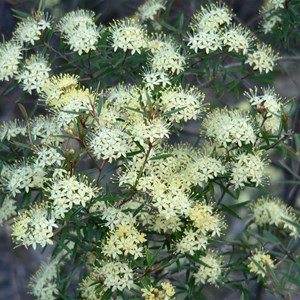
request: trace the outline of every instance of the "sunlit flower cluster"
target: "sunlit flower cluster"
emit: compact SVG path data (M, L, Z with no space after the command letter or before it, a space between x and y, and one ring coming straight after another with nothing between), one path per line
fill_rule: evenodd
M27 163L26 161L22 163L18 163L14 165L6 165L5 171L2 170L1 176L2 186L9 192L14 196L24 191L28 193L30 188L39 188L43 187L44 182L46 173L43 168L37 165Z
M95 13L91 11L83 10L78 10L67 13L59 22L58 27L61 32L64 39L73 51L76 51L80 55L87 53L91 50L96 50L96 45L100 36L99 30L98 30L94 20L95 18Z

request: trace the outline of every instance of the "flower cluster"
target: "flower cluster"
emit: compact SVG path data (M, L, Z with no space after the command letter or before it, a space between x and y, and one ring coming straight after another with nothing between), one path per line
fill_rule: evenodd
M100 33L94 21L95 13L91 11L82 10L78 10L67 13L59 22L58 27L64 39L72 50L76 51L80 55L96 49L96 45L100 36Z
M206 265L200 265L198 272L194 274L195 280L196 278L196 283L201 283L203 284L208 283L213 284L217 284L217 281L221 279L220 278L222 274L222 261L214 252L210 251L203 257L201 257L201 261Z
M0 209L0 226L6 221L10 219L12 217L16 215L17 206L15 200L8 196L7 197L6 195L2 201Z
M293 213L292 208L286 206L280 198L276 197L273 198L269 197L260 197L256 202L251 205L251 209L252 219L257 226L274 225L278 228L282 228L283 230L287 230L291 236L297 237L299 234L298 229L292 224L298 222L297 216Z
M165 10L166 8L165 4L165 0L147 0L145 3L138 7L136 15L136 18L142 22L149 21L147 20L151 20L153 21L157 15L161 10Z
M25 136L26 134L26 127L22 123L17 120L13 120L15 121L2 122L1 127L0 125L1 130L0 135L0 141L6 140L9 141L18 136Z
M233 163L231 171L231 183L234 185L235 189L239 188L243 188L247 183L251 183L257 186L261 185L266 177L265 170L266 162L259 153L249 154L243 153L237 157Z
M53 229L59 227L56 223L54 218L50 216L48 210L46 206L42 206L35 205L31 209L19 214L13 225L13 230L12 235L14 238L16 243L22 245L26 247L31 246L35 249L37 244L39 244L43 247L50 244L53 244L52 238L54 234Z
M266 34L272 32L275 26L279 24L283 21L282 20L280 16L277 12L285 7L285 0L267 0L261 8L259 14L260 12L261 20L261 25L264 33Z
M111 36L111 40L112 46L115 52L119 48L125 52L130 50L132 55L136 52L140 54L142 49L147 47L147 35L145 30L136 20L132 19L126 19L119 21L121 20L116 21L112 24L110 28Z
M18 73L18 66L22 57L22 50L21 46L17 43L13 42L6 42L0 45L0 79L1 81L5 80L7 81L11 78Z
M240 147L244 144L253 144L256 139L255 132L253 126L253 122L250 116L243 114L240 110L218 109L213 110L204 121L203 124L205 131L206 136L213 139L217 143L221 146L227 147L227 145L235 144Z
M49 194L49 199L52 203L52 213L55 218L62 218L73 206L78 205L85 207L87 203L93 199L96 195L97 189L91 186L88 182L86 178L80 181L74 176L70 176L68 174L63 177L52 178L48 185L49 186L47 190Z
M264 278L266 275L268 271L268 269L272 269L275 268L274 262L269 254L265 252L261 251L257 251L249 258L250 260L250 264L249 262L248 266L251 272L255 273L255 274Z
M49 79L51 68L50 70L49 64L45 58L41 55L33 55L28 59L26 60L25 64L19 72L16 78L22 86L24 91L26 91L31 94L33 90L40 92L43 86Z
M32 45L34 45L36 41L40 39L41 36L43 31L51 26L51 22L43 14L39 12L40 13L36 13L33 17L29 17L25 19L18 23L17 27L14 33L14 36L15 40L16 40L22 44L25 43L29 43Z

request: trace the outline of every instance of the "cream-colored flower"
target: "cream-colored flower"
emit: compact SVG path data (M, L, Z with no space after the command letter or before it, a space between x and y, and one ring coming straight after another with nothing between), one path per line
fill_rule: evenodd
M115 52L119 48L125 52L130 50L132 55L136 52L140 54L142 49L147 47L147 35L145 29L138 22L133 19L126 19L122 20L118 20L113 23L110 28L112 46Z
M146 0L142 5L138 7L138 10L135 17L142 22L144 22L148 20L154 20L154 19L158 14L161 10L165 10L166 9L165 2L167 1L163 0Z
M261 226L270 224L288 231L291 236L298 237L299 233L297 229L292 223L298 223L298 220L296 216L293 212L291 207L287 207L281 199L277 197L261 197L254 203L251 206L252 219L256 225Z
M9 141L19 135L24 136L26 135L26 126L21 122L17 120L15 120L13 121L3 122L0 126L1 131L0 132L0 141L4 141L5 140Z
M261 73L268 73L273 70L279 57L272 49L271 47L263 44L257 44L256 49L257 47L257 49L248 53L247 56L245 63L249 64L253 69L253 70L257 70Z
M248 266L251 272L255 273L255 274L264 278L265 277L267 272L268 272L268 268L272 269L275 268L274 262L269 254L263 251L256 251L255 253L251 255L249 259L250 260L250 264L249 262Z
M235 189L242 188L248 183L253 184L257 186L261 185L266 178L265 171L265 166L267 165L266 161L262 158L261 154L255 153L257 154L248 154L244 153L236 157L235 161L232 165L231 172L231 178L230 182L233 184Z
M229 144L237 144L240 148L244 144L254 144L256 137L252 123L251 117L238 110L230 110L226 109L219 110L221 109L216 109L210 114L206 118L203 123L206 135L220 145L225 147Z
M25 19L17 24L17 27L14 33L14 39L21 43L21 44L25 43L29 43L33 45L34 45L37 40L39 40L42 33L46 28L50 28L51 24L51 23L46 15L45 17L42 12L38 12L31 17L29 17Z
M3 80L7 81L11 78L18 73L18 66L22 57L22 46L15 42L5 42L1 44L0 45L0 81L4 81Z
M30 95L34 89L38 92L40 92L43 86L49 79L51 70L48 62L42 55L38 54L39 55L31 55L30 58L25 61L25 64L20 71L16 78L21 85L24 91L27 91Z
M17 244L25 246L27 248L31 245L35 250L38 243L43 247L50 244L53 244L52 238L54 234L53 229L58 227L55 223L55 219L49 216L47 207L35 205L30 210L26 210L18 215L18 217L16 218L12 228L13 230L12 235L14 239Z
M207 265L200 265L198 272L194 274L194 276L196 280L196 284L198 283L207 284L205 283L213 284L217 284L217 282L220 278L222 274L222 260L219 256L218 258L215 252L209 251L204 257L200 257L201 261Z
M99 39L100 35L100 31L97 27L95 23L95 13L91 11L85 10L78 10L67 13L59 22L58 27L66 43L70 46L71 50L76 51L80 55L96 49L96 45Z

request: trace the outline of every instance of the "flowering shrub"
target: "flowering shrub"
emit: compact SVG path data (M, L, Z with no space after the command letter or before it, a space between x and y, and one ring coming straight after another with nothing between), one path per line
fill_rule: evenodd
M289 102L276 93L272 83L273 73L278 66L279 53L239 22L230 8L221 2L200 7L186 27L183 14L176 24L167 23L172 1L148 0L133 15L105 26L99 24L93 11L79 10L68 13L59 20L53 20L40 11L19 22L11 41L3 41L0 47L0 78L23 90L23 98L34 99L34 107L17 100L24 119L2 122L0 135L2 166L0 170L1 192L0 222L12 223L12 237L17 246L34 247L50 247L52 254L31 279L29 286L31 293L38 299L204 299L207 289L233 289L239 292L241 299L248 299L255 282L278 297L287 298L299 283L299 228L297 212L268 190L271 149L288 148L287 139L293 135L286 120ZM287 1L285 6L279 1L268 1L261 11L266 17L262 23L263 32L268 33L280 20L272 14L265 13L266 9L296 11L299 4ZM221 106L216 100L226 93L226 97L244 98L248 105L245 110L229 101ZM197 140L188 143L183 134L189 121L195 121ZM209 84L215 88L215 100L209 100L206 94ZM254 190L245 202L240 193ZM234 229L235 223L241 227L239 234Z

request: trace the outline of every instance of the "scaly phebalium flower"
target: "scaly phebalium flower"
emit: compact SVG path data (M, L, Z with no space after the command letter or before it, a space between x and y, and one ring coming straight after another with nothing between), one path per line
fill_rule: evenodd
M136 18L142 22L144 22L148 20L154 20L155 16L157 16L159 12L159 11L164 10L166 9L165 2L165 0L146 0L146 2L140 6L139 6L136 14Z
M79 76L75 75L65 74L60 74L51 77L43 86L41 91L41 95L46 104L47 105L56 109L60 109L69 103L70 98L62 97L72 89L78 86L79 80Z
M58 27L64 39L71 49L75 51L81 56L83 52L87 53L91 50L95 50L98 41L100 36L100 32L95 23L95 13L91 11L83 10L78 10L67 13L59 22Z
M229 8L223 3L219 2L217 5L213 4L201 7L200 11L195 14L192 19L190 26L194 31L201 32L201 31L210 32L219 30L220 26L224 25L228 26L231 22L233 14Z
M136 259L143 256L143 246L142 244L146 241L144 233L139 232L137 228L130 223L128 224L121 220L122 223L117 227L109 232L107 238L102 246L102 253L106 256L115 259L129 255Z
M265 170L266 162L259 153L253 154L249 154L243 153L236 158L232 165L231 172L231 180L230 182L234 185L235 189L242 188L248 183L255 184L255 186L259 186L259 185L263 184L264 179L266 179Z
M30 278L29 287L32 295L34 295L37 299L42 300L56 300L59 293L59 289L57 283L56 285L56 280L58 269L60 265L59 258L55 258L50 261L42 262L39 268L35 274Z
M9 196L5 196L0 207L0 226L6 221L12 217L16 215L17 206L16 205L16 201L10 197Z
M193 226L198 230L198 232L205 236L209 234L213 237L218 236L220 236L222 231L225 227L225 224L221 215L215 212L214 211L214 207L210 205L207 205L203 203L199 203L195 205L188 211L187 215L192 222Z
M187 121L192 119L196 120L201 113L205 111L205 107L203 103L205 95L197 89L193 87L184 89L181 87L173 87L162 91L160 98L160 105L161 109L165 112L171 112L168 118L172 121L180 122L182 120Z
M71 176L68 174L64 176L58 176L54 177L49 181L48 186L46 190L49 194L49 199L52 203L53 214L54 218L63 218L66 213L74 207L72 206L79 205L85 207L87 203L93 199L98 191L98 189L91 186L86 177L81 178L77 179L75 176Z
M94 134L90 137L89 145L95 155L98 159L102 159L107 160L110 162L121 157L126 157L126 154L130 152L132 148L132 144L130 136L123 130L119 126L114 128L101 128Z
M171 39L164 36L159 36L153 40L148 42L148 47L150 47L151 53L150 61L151 67L153 71L174 73L178 74L184 70L185 60L185 56L181 52L180 47ZM154 41L157 40L157 42Z
M98 275L98 276L92 272L91 274L86 277L81 281L79 289L81 293L81 297L86 300L97 300L101 299L104 293L103 290L100 290L98 285L94 284L101 278L101 275Z
M64 140L62 136L63 133L61 127L59 127L57 120L55 117L51 117L39 115L31 121L30 128L32 138L37 141L44 145L57 145L61 144Z
M223 260L219 257L217 257L216 253L210 251L205 255L207 256L200 257L200 259L205 265L200 265L198 272L194 274L194 276L196 280L196 284L200 283L203 284L207 283L212 284L217 284L217 282L220 278L222 274L222 266Z
M226 171L225 167L222 163L222 161L213 157L210 157L206 155L204 155L200 157L195 157L192 162L188 165L187 169L187 173L191 174L190 175L189 177L190 179L192 184L201 186L202 188L210 180L225 173Z
M250 144L255 142L256 138L254 130L250 116L246 115L238 110L230 110L226 109L219 110L221 109L216 109L209 114L202 124L205 129L205 133L208 137L213 139L217 143L221 146L225 147L229 144L237 144L240 148L244 144Z
M104 289L112 289L113 292L117 290L122 291L126 289L131 289L134 285L133 279L134 273L132 269L124 262L113 261L104 263L101 267L97 267L93 272L104 281Z
M144 293L142 295L144 300L153 300L160 299L167 300L174 299L175 293L176 295L174 288L171 283L167 282L162 282L161 285L162 290L159 290L159 289L152 286L149 286L140 290Z
M249 259L250 261L250 263L248 265L250 272L252 272L259 276L263 277L264 278L265 277L267 272L268 272L268 268L272 269L275 268L274 262L271 257L270 255L263 251L256 251L255 253L251 255Z
M25 162L18 164L14 165L6 165L5 172L2 172L1 175L2 186L14 196L20 193L24 190L28 193L30 188L39 188L43 187L44 182L46 173L43 168L35 165L31 165Z
M274 27L282 22L282 20L281 16L277 13L276 13L279 9L284 8L285 2L285 0L267 0L261 8L259 12L259 13L261 17L261 25L264 33L266 34L272 31Z
M187 253L191 255L194 255L196 251L202 250L206 250L208 243L208 237L204 235L200 232L196 230L190 229L184 231L184 235L183 236L176 244L177 252L182 253L182 254Z
M13 121L3 122L0 126L1 131L0 132L0 141L6 140L9 141L19 135L24 136L26 135L26 126L17 120L15 120Z
M233 26L229 28L222 34L222 39L223 45L227 47L228 52L233 52L233 51L237 53L241 52L243 55L247 54L253 40L253 38L250 31L244 28L240 25L236 26Z
M149 70L145 70L143 74L143 80L146 88L149 88L150 90L154 90L160 86L164 87L164 89L167 85L171 85L171 83L168 75L166 72L162 71Z
M247 54L247 60L244 62L248 64L254 69L252 70L259 70L260 73L267 73L270 71L272 71L279 57L272 49L271 47L263 44L257 44L256 48L258 48L256 50L252 51Z
M140 54L142 49L147 47L147 35L145 29L138 22L133 19L126 19L122 20L118 20L113 23L110 28L112 46L115 52L119 48L125 52L130 50L132 55L136 52Z
M49 79L51 68L50 70L49 64L45 58L39 54L40 55L33 55L28 59L26 60L25 64L20 71L16 78L22 86L24 91L26 91L31 94L33 90L40 92L43 86Z
M252 216L251 220L252 219L256 225L260 226L269 225L274 225L280 229L281 228L288 231L291 236L297 237L299 235L298 228L291 223L298 223L298 220L296 216L293 212L291 207L287 207L285 203L278 197L261 197L254 203L250 207Z
M280 95L276 94L274 88L266 87L268 88L261 88L262 95L258 95L258 89L256 86L254 89L250 89L249 92L245 92L244 94L248 99L252 106L256 107L260 112L265 113L267 117L278 116L280 116L282 112L283 101Z
M31 43L33 46L35 43L35 41L39 40L42 33L46 28L50 28L51 24L51 23L47 17L42 14L44 13L38 12L33 17L29 17L25 19L17 24L17 27L14 33L14 37L18 42L23 43Z
M49 244L53 244L53 241L51 239L53 236L53 228L59 227L55 223L55 219L49 216L48 207L35 205L29 210L27 210L19 214L14 223L12 228L13 230L12 234L17 244L27 247L32 245L33 249L36 249L36 245L39 244L43 247Z
M22 57L22 46L15 42L5 42L1 44L0 45L0 81L6 80L7 81L11 78L18 73L18 66Z
M36 149L35 153L36 155L35 165L42 168L52 166L61 166L63 163L65 159L63 155L57 151L57 149L50 147L43 146Z

